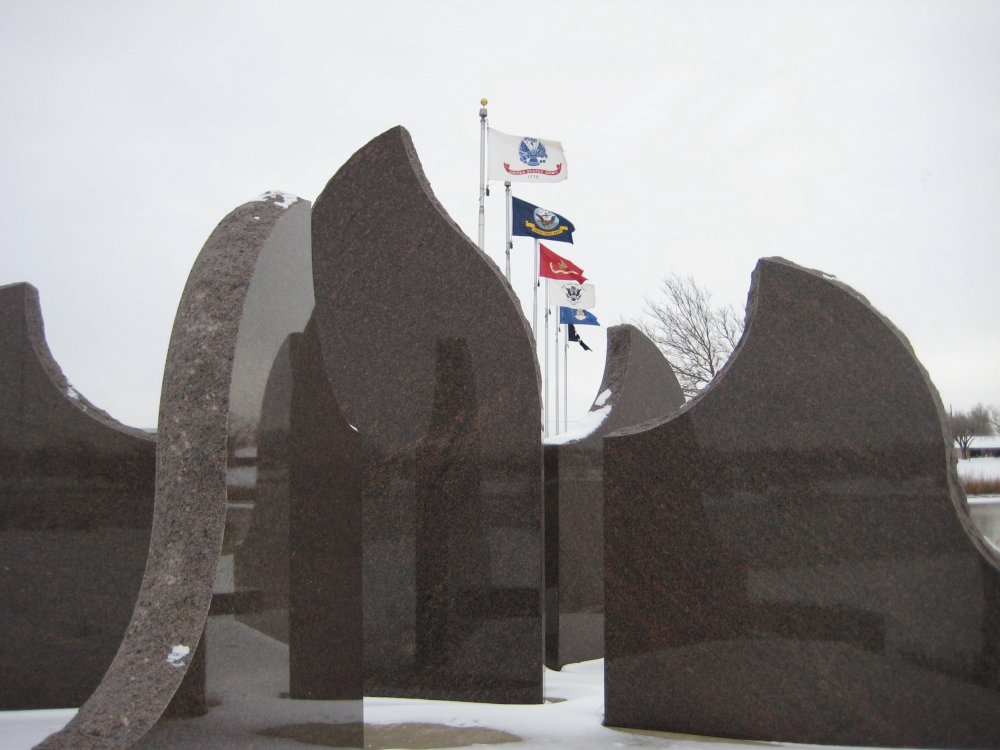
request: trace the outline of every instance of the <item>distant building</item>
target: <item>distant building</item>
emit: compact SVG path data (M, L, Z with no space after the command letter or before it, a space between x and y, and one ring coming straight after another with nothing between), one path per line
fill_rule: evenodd
M968 450L970 458L993 457L1000 457L1000 436L992 436L988 437L977 437L972 440ZM956 454L961 459L961 451L956 442L955 446Z

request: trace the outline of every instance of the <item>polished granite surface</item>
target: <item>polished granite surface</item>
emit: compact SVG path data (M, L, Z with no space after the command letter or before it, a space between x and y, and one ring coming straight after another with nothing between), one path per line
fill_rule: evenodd
M604 657L603 470L603 437L616 430L654 419L680 407L685 399L670 364L652 341L633 325L625 324L609 327L605 371L594 402L581 428L545 441L545 465L546 666L556 670L567 664Z
M363 450L364 606L365 693L369 695L528 703L542 700L542 458L538 372L530 330L511 288L496 265L465 236L434 197L406 130L398 126L369 142L337 172L315 203L312 230L317 329L333 393L345 418L361 432Z
M153 510L156 440L151 434L121 425L70 386L46 344L38 292L31 284L21 283L0 287L0 635L0 710L55 708L81 705L96 688L115 655L130 620L146 564Z
M44 748L126 748L137 742L159 718L181 683L205 685L206 640L201 636L209 615L226 616L255 611L263 606L261 591L235 585L233 556L253 521L256 435L267 380L275 360L289 334L304 329L313 305L309 248L310 204L287 194L268 193L236 209L219 224L196 259L180 302L169 347L161 397L156 462L156 495L149 560L132 620L113 664L92 697L64 730L41 743ZM255 665L242 654L223 652L216 668L227 661L244 680L256 680ZM164 718L143 741L149 741L174 720ZM201 714L213 704L201 691ZM214 745L211 733L201 739L205 748ZM287 662L276 679L287 679Z
M743 341L715 382L673 417L605 437L606 725L732 738L843 745L1000 748L1000 557L975 528L959 484L938 394L903 336L858 293L828 276L778 259L763 259L754 273Z

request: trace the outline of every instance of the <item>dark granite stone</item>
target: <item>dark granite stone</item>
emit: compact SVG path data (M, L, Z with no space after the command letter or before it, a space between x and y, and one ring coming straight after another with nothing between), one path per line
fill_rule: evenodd
M459 229L433 196L407 132L399 126L374 139L339 169L315 203L312 231L317 324L327 372L341 410L363 437L364 595L365 693L371 695L507 702L542 701L542 540L540 407L539 382L530 329L503 274Z
M904 337L859 294L829 277L778 259L764 259L754 272L744 337L726 368L705 391L674 415L605 438L606 724L750 740L901 747L998 748L1000 739L1000 559L973 526L960 485L938 395Z
M147 556L153 511L156 440L146 432L121 425L71 387L47 347L37 289L28 283L0 286L0 635L0 711L81 706L99 685L123 638L138 595Z
M580 428L545 441L545 569L546 591L546 666L559 670L564 664L604 657L604 618L603 437L611 432L659 417L682 406L685 398L671 367L654 343L632 325L609 327L606 364L598 395Z
M234 613L261 605L261 593L232 588L232 557L253 521L255 438L268 375L287 335L304 327L313 305L309 245L310 204L281 194L267 194L234 210L219 224L197 258L181 298L168 353L161 398L156 460L156 495L149 559L133 616L118 654L97 690L68 726L39 745L45 748L125 748L136 742L161 715L191 664L198 668L197 648L209 614ZM261 676L250 651L231 648L213 651L210 641L205 655L208 685L212 691L213 672L226 672L226 683L246 692ZM254 633L227 614L221 632L239 644L241 629ZM204 744L211 747L211 713L188 726L205 727ZM280 656L282 644L268 639ZM156 730L146 737L155 746ZM287 651L282 668L287 676Z
M361 700L363 693L362 624L362 517L361 436L344 420L327 379L315 325L311 322L303 333L290 336L290 355L293 378L290 415L289 608L290 697L315 700Z

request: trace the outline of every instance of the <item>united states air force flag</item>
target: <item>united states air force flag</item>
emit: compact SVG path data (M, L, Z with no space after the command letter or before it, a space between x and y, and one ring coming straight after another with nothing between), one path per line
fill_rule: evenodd
M557 182L567 179L567 164L561 143L532 137L511 136L490 128L489 133L489 160L488 175L490 180L530 182Z
M562 216L512 196L512 235L517 236L526 236L549 240L573 243L572 233L575 229L574 225Z
M560 306L560 316L559 323L569 325L591 325L598 326L600 325L596 316L587 310L583 309L575 309Z
M590 309L596 306L596 296L594 284L580 284L575 282L550 279L546 279L548 286L549 304L576 309Z

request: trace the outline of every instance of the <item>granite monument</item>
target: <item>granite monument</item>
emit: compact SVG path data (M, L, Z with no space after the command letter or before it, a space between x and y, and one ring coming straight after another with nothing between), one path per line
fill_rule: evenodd
M545 440L545 564L546 608L546 666L559 670L563 665L604 657L603 437L611 432L662 416L684 405L684 396L672 368L655 344L638 329L626 323L608 328L605 372L593 404L577 429Z
M974 527L959 482L939 396L904 336L861 295L828 275L771 257L758 262L749 296L745 334L727 365L707 388L679 411L650 424L620 430L604 439L605 504L606 724L726 738L854 746L1000 748L1000 557Z
M407 131L398 126L377 137L351 157L324 188L313 209L312 232L316 308L314 318L332 392L345 418L361 433L364 578L364 670L366 695L534 704L542 701L542 460L539 375L529 327L510 286L497 266L465 236L433 195Z

